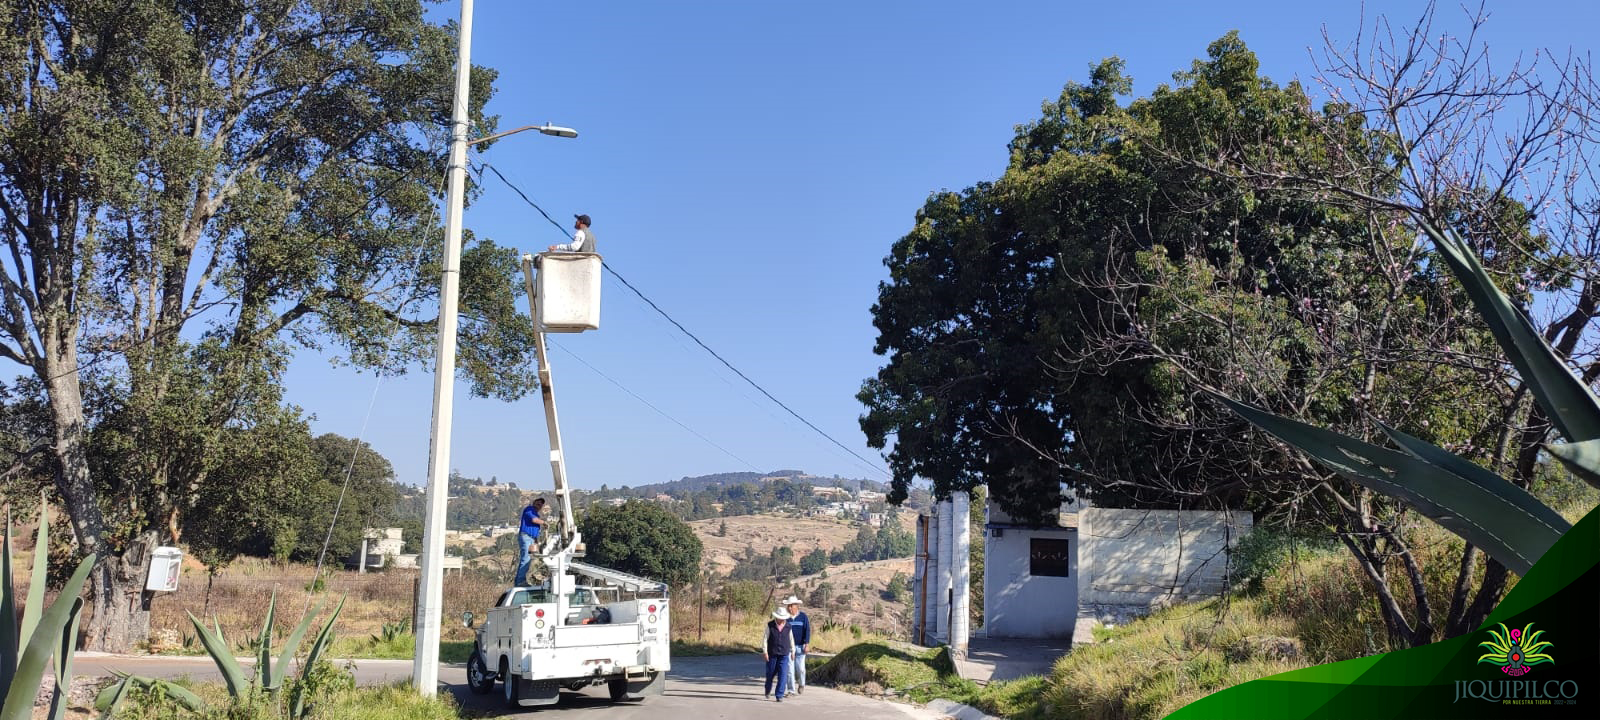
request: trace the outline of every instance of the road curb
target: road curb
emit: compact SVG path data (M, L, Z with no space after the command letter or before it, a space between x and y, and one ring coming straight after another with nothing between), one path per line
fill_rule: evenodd
M989 715L977 709L967 705L944 699L934 699L925 706L928 710L956 720L1003 720L994 716Z

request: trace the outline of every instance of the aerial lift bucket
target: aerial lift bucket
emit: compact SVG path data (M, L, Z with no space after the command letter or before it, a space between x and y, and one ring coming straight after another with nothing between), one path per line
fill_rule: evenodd
M536 301L537 320L545 332L562 333L573 333L599 329L602 264L601 255L594 253L541 253L535 260L538 270L533 290Z

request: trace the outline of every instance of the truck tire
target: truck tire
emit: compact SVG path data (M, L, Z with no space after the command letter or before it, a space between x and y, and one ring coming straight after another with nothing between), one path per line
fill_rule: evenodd
M504 686L504 691L503 695L505 704L508 708L520 708L520 696L519 691L520 677L510 673L508 659L502 658L500 662L500 673Z
M485 695L489 693L494 689L495 675L490 672L480 652L475 647L467 665L467 677L470 689L474 694Z
M628 681L624 678L610 678L608 682L609 697L612 702L619 702L627 699Z

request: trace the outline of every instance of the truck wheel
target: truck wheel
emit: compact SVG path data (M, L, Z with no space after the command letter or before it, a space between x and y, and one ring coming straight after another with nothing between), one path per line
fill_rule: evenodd
M504 700L507 707L512 708L519 708L519 677L510 673L508 659L502 658L500 662L500 673L504 686Z
M474 694L483 695L490 693L494 688L495 676L489 672L481 653L475 648L467 664L467 677L470 689Z
M627 694L628 684L626 678L610 678L608 682L609 697L612 702L619 702L627 698Z

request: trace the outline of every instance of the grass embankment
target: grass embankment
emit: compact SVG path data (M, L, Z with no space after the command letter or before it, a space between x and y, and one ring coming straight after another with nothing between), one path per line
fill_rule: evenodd
M979 692L976 684L959 678L946 648L927 649L896 642L876 640L852 645L831 658L808 657L808 682L833 685L871 695L896 694L921 704L937 697L968 698Z

